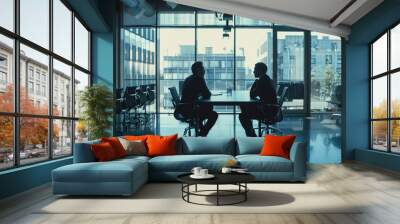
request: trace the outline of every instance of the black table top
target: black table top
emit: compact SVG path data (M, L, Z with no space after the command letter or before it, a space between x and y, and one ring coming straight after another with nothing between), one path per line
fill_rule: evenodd
M246 183L251 182L255 180L255 178L253 175L246 173L248 174L238 173L230 173L226 174L218 173L213 174L215 177L211 179L194 179L189 176L193 173L190 173L186 174L178 175L177 180L183 183L190 184L227 184Z
M209 99L199 100L198 103L203 104L224 105L230 105L251 104L255 104L260 103L260 101L253 99L250 98L249 91L245 90L233 90L231 95L230 93L229 96L226 92L222 93L219 95L212 95Z

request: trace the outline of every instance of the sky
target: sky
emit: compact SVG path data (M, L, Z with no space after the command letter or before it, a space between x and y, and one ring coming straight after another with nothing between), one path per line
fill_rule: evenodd
M20 0L20 12L21 16L20 21L20 26L21 36L22 36L46 48L49 47L49 0ZM72 30L71 19L72 13L58 0L53 0L54 28L53 38L54 46L54 51L64 57L71 60L71 40ZM76 48L75 57L76 63L88 69L88 33L77 19L75 23L76 29ZM0 25L11 30L13 29L13 0L0 0ZM21 45L21 49L28 55L44 64L48 64L48 61L44 61L48 57L26 46Z

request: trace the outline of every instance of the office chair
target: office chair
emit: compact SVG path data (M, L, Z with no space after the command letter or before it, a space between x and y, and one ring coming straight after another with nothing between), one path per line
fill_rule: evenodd
M137 93L136 95L137 86L128 86L130 87L126 87L124 94L124 100L127 113L127 117L124 122L125 130L129 130L128 129L132 124L136 129L139 125L140 119L139 120L138 111L140 105L138 97ZM132 114L132 109L133 111L133 117Z
M282 86L278 85L277 84L276 90L276 94L279 95L280 87Z
M269 134L272 132L276 132L282 135L283 131L278 128L271 126L283 120L283 116L282 107L284 101L289 87L285 86L287 87L284 87L281 94L278 99L278 105L277 103L278 110L275 116L271 119L267 118L259 120L258 125L258 134L260 138L264 134ZM264 125L264 127L261 126Z
M179 112L179 107L180 107L188 104L182 103L180 102L180 98L178 93L175 87L170 87L169 90L171 94L173 107L174 107L174 118L181 122L188 123L189 126L184 129L183 137L184 136L191 136L191 130L194 129L195 129L195 134L197 135L195 119L194 117L188 117Z

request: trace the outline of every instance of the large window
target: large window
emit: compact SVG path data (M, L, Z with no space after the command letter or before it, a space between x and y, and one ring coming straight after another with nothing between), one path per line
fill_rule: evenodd
M202 61L206 70L205 79L210 90L215 93L226 93L228 89L248 91L255 80L253 72L254 66L257 62L265 62L268 67L268 74L279 89L278 96L285 87L289 87L283 104L285 113L295 113L308 116L308 112L340 113L341 89L341 63L342 59L341 44L341 38L325 34L307 31L238 16L231 16L204 10L165 11L157 12L157 22L140 25L140 21L124 15L123 24L128 24L122 28L120 34L122 63L119 88L134 87L142 84L156 83L159 93L157 99L157 112L161 113L159 121L160 131L164 134L173 133L164 130L173 130L177 127L182 127L172 115L173 109L169 87L175 87L180 94L184 79L192 74L191 65L196 61ZM220 106L214 108L221 114L220 118L210 134L219 133L230 135L224 128L224 122L240 124L235 117L240 112L239 108ZM143 58L150 54L155 54L155 62L150 67L157 71L150 76L142 75ZM149 30L154 31L155 38L148 41L142 37ZM306 99L310 94L312 99ZM237 130L233 130L234 136Z
M71 155L73 150L74 136L75 130L80 130L80 139L86 139L86 125L81 126L77 129L75 120L79 119L79 106L74 107L79 101L79 92L86 86L90 85L90 64L89 55L90 43L89 39L90 33L84 25L76 16L72 10L60 0L19 0L19 12L14 14L17 4L12 0L2 0L0 4L0 26L12 32L0 32L0 152L0 170L6 169ZM17 26L14 32L14 21L20 21ZM21 18L15 18L18 14ZM72 58L73 54L77 58Z
M371 76L370 80L371 92L371 148L377 150L400 153L400 95L398 89L400 82L400 64L398 58L400 52L399 42L400 44L400 26L399 24L382 35L370 45L371 59Z

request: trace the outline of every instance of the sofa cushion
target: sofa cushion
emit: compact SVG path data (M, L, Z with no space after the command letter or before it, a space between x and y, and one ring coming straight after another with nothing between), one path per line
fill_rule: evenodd
M118 137L105 137L101 138L102 143L104 142L108 142L112 147L114 150L116 157L119 158L125 157L127 154L123 146L119 140Z
M293 163L289 160L281 157L273 156L248 155L239 155L235 157L238 161L241 168L247 168L249 172L292 172L293 170Z
M148 156L154 157L154 156L175 155L176 153L176 148L177 134L174 135L166 136L149 135L146 141L148 149Z
M211 155L185 155L163 156L155 157L149 160L149 170L154 172L155 171L159 171L168 172L172 171L177 172L191 172L192 167L202 167L210 170L215 172L220 170L227 162L227 161L231 159L236 159L230 155L219 155L213 154Z
M111 144L107 142L103 142L98 144L93 144L91 145L91 149L96 159L96 161L100 161L101 162L113 160L119 158L116 154L116 153Z
M130 141L125 139L125 138L118 137L119 140L123 147L126 152L127 155L139 155L143 156L147 155L147 150L146 146L145 141L137 140Z
M223 138L201 137L181 137L177 143L177 154L193 155L210 154L219 154L234 155L235 151L235 142L234 138Z
M290 151L293 144L297 136L293 135L281 136L270 135L266 135L265 134L263 147L260 153L260 155L265 156L277 156L282 157L288 159L290 159Z
M260 153L263 146L264 139L261 137L238 137L237 140L236 155L254 154L258 154Z
M132 177L135 172L147 172L147 164L145 161L138 159L121 159L123 160L118 160L106 162L102 162L80 163L72 164L57 168L52 172L53 176L53 181L62 182L128 182L132 181Z

